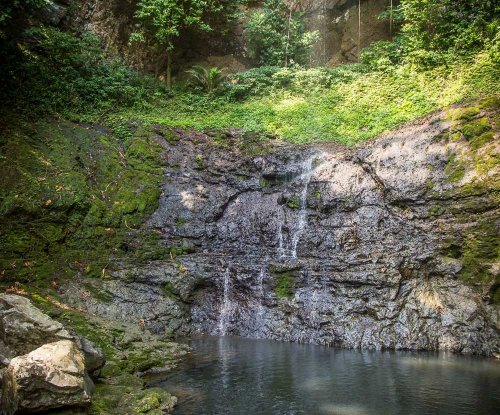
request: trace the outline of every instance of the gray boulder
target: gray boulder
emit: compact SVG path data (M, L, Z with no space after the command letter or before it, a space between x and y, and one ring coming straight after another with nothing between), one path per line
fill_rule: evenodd
M85 370L85 357L76 344L69 340L62 340L57 342L46 344L26 355L17 357L12 359L3 376L2 410L8 415L18 412L39 412L67 406L86 406L90 403L94 385Z
M83 353L85 358L85 367L91 377L98 377L100 369L105 365L105 355L101 349L86 338L66 330L62 324L54 320L35 307L27 298L15 295L2 294L0 298L0 367L8 365L11 359L17 356L26 354L45 344L62 340L73 340Z
M37 308L26 298L15 295L4 294L0 296L0 361L3 365L7 365L11 359L17 356L26 354L47 343L73 338L73 336L66 330L62 324L52 319L43 313Z
M99 377L101 368L105 365L106 361L105 355L102 349L86 338L80 335L74 334L74 342L78 345L79 349L83 352L85 360L85 367L89 375L94 379Z

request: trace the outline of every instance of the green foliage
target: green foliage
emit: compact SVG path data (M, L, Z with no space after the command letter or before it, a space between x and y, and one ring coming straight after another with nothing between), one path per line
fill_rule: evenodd
M406 61L425 66L432 66L476 53L489 45L498 36L500 12L500 3L490 0L436 0L432 1L412 0L401 0L398 9L397 14L402 16L401 41Z
M2 0L2 6L0 10L0 38L5 38L11 35L10 31L19 31L20 20L24 23L36 12L50 4L48 0ZM16 28L8 27L12 21L19 27Z
M258 61L260 65L287 66L295 64L302 65L307 64L312 47L318 38L318 32L306 32L302 15L288 7L283 0L264 0L263 7L251 15L246 25L250 56Z
M230 20L238 3L227 0L139 0L135 16L137 20L136 30L130 37L130 42L152 42L160 52L167 52L167 85L171 88L171 76L172 52L176 45L175 41L180 37L182 31L189 29L205 32L213 31L213 27L210 23L210 17L216 15L220 18Z
M395 41L378 41L361 50L360 62L364 65L372 70L380 70L382 71L390 69L401 63L402 55L401 45L398 37Z
M168 50L173 50L175 45L173 41L180 36L182 30L188 28L194 28L206 32L213 30L210 24L210 17L216 14L225 16L228 18L232 15L238 2L223 0L140 0L137 4L137 10L134 16L138 19L137 30L132 34L131 41L142 41L147 38L154 39L157 45Z
M422 117L430 112L463 100L470 100L482 96L493 96L500 88L499 64L491 50L478 54L474 60L458 62L448 66L423 70L407 65L402 65L387 71L369 71L362 65L346 65L336 68L301 69L264 67L233 75L226 91L221 95L196 94L191 91L181 92L146 111L125 109L120 113L124 119L139 119L146 123L201 130L212 129L240 128L246 131L263 132L294 143L307 143L321 141L334 141L349 145L353 145L376 136L401 124Z
M238 100L256 97L266 96L285 91L292 93L297 93L304 94L304 90L309 94L316 92L320 92L332 87L336 84L351 81L363 73L367 73L365 69L359 65L346 65L335 68L330 68L324 67L307 69L295 68L283 68L275 66L265 66L251 69L242 73L233 74L229 76L230 82L226 90L226 95L229 100Z
M80 37L52 28L31 28L25 41L13 49L5 50L9 58L0 62L0 79L5 86L0 104L8 110L27 110L32 114L37 111L50 112L62 112L67 115L101 111L118 106L124 107L143 102L147 99L151 102L159 96L164 94L164 88L150 77L144 76L125 66L117 59L105 53L97 37L85 34Z
M190 77L189 81L192 86L199 87L204 91L210 94L221 88L227 76L223 75L224 69L219 68L215 67L209 68L204 66L196 65L186 72Z

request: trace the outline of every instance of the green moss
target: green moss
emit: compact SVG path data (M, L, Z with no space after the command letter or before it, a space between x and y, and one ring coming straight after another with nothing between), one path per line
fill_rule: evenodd
M184 226L187 222L188 221L184 218L181 217L177 218L175 222L177 226L182 227L180 226Z
M435 204L434 206L433 204L429 210L429 215L432 216L437 217L442 215L446 213L446 209L442 206L438 204Z
M427 191L431 192L432 191L433 191L435 187L435 183L434 180L430 179L426 181L426 187Z
M458 159L455 155L451 155L449 159L448 163L444 171L447 176L447 181L454 183L461 181L465 175L466 170L465 167L465 163Z
M488 174L500 166L500 155L492 148L488 148L483 153L474 155L474 164L477 171L481 176L482 174L483 181L487 183L491 187L498 189L500 188L499 177L497 173L491 176Z
M294 295L294 290L293 277L291 271L284 271L280 272L275 270L272 274L275 282L275 293L278 298L292 298Z
M161 291L164 296L173 299L178 300L178 296L177 291L174 286L171 282L165 282L161 287Z
M64 278L71 275L77 270L95 277L104 276L112 267L112 258L139 261L161 258L166 254L159 244L159 238L151 237L141 231L142 222L157 208L163 174L162 149L155 140L150 130L140 127L136 132L120 136L108 135L67 122L48 121L3 130L0 134L0 169L7 173L0 176L0 218L2 222L0 229L0 271L4 273L7 282L14 280L47 286L52 278Z
M487 131L491 130L491 126L487 118L483 117L484 118L477 119L461 125L460 128L466 140L470 141L479 136Z
M479 106L473 106L469 107L465 107L453 109L448 110L448 117L452 120L470 120L480 113L480 109Z
M195 167L195 169L200 170L204 170L208 167L207 166L201 154L197 154L194 159Z
M488 283L496 279L491 269L494 263L500 261L500 238L498 230L494 225L488 222L483 222L474 227L465 235L463 245L463 253L461 259L464 266L460 274L462 279L473 284L477 284Z
M487 131L478 136L471 139L469 143L469 147L474 151L478 151L477 150L495 139L495 134L491 131Z
M179 245L173 246L169 248L169 252L171 257L176 258L177 256L181 256L186 255L189 253L190 253L190 248L185 245L181 244Z
M500 304L500 282L499 284L495 284L492 288L491 293L491 303L498 305Z
M298 196L294 196L287 200L287 201L286 205L291 209L299 209L301 206L300 200Z

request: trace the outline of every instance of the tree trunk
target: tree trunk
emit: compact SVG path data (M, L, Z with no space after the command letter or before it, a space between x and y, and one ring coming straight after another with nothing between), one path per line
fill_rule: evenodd
M390 16L389 21L390 37L391 42L393 37L393 35L392 37L393 17L393 0L391 0L390 3Z
M167 52L167 76L166 80L167 86L170 90L172 87L172 75L171 77L172 71L172 52L173 51L169 50Z
M290 40L290 34L292 14L292 9L290 5L290 7L288 21L287 39L285 51L285 67L288 67L288 55Z
M361 0L358 0L358 62L360 61L361 53Z

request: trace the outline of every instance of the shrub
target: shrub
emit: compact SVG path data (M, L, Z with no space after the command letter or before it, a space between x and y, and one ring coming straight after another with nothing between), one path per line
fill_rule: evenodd
M29 29L20 47L7 51L7 58L0 65L0 78L7 87L3 90L6 95L2 100L2 104L11 107L24 108L30 111L61 112L69 113L74 112L82 113L110 108L117 105L129 106L158 95L165 91L161 84L150 77L139 74L135 71L126 67L120 60L105 53L97 37L85 34L80 37L54 28L41 28Z
M186 71L190 77L189 80L190 84L196 87L200 87L204 91L210 94L221 88L226 78L223 72L225 70L217 67L209 68L202 66L198 66L193 66L191 70Z

